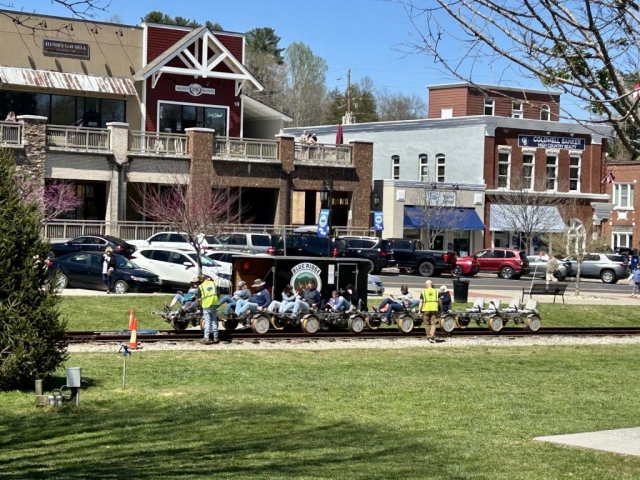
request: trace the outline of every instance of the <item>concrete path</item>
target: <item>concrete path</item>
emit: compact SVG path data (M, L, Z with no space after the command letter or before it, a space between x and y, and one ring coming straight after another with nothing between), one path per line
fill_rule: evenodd
M604 431L541 437L533 438L538 441L554 443L568 446L585 448L610 452L627 455L640 456L640 428L629 428L623 429Z

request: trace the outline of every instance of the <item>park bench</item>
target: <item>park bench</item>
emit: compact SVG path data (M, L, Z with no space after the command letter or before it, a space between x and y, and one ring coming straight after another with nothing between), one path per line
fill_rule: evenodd
M559 283L552 283L547 286L545 283L534 283L528 288L523 288L522 298L523 302L525 295L529 295L530 298L534 295L553 295L554 299L553 302L554 304L556 300L556 296L560 295L563 301L563 305L565 303L564 294L568 285Z

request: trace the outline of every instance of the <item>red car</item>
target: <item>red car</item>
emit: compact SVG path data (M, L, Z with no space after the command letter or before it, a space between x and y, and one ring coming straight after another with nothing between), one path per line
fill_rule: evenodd
M478 261L472 257L466 256L468 257L458 257L456 261L456 267L450 273L454 276L458 277L463 276L471 277L475 275L480 271L480 267Z
M530 272L529 261L524 253L514 249L498 248L491 248L475 252L472 256L460 258L459 262L463 260L475 260L479 265L479 272L497 273L500 278L507 279L516 279Z

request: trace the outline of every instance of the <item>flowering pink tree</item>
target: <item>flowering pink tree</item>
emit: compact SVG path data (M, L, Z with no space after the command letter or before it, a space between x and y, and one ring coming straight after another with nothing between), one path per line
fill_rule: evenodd
M44 224L58 217L62 214L82 206L83 201L75 192L71 185L63 182L58 182L47 185L42 190L40 181L34 176L27 174L14 176L14 181L20 194L28 205L34 203L39 205L43 214L41 223Z

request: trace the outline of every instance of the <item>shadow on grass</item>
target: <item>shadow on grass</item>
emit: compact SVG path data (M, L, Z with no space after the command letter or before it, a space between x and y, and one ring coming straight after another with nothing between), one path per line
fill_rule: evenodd
M216 406L214 399L207 405L187 406L182 398L174 398L162 407L150 407L140 403L125 408L115 407L106 402L88 409L42 412L29 416L0 414L0 477L5 474L9 478L168 478L220 476L259 477L267 478L296 476L408 478L416 476L415 463L409 468L399 452L434 454L435 447L401 435L395 430L384 430L354 421L321 420L308 417L304 407L259 405L255 404Z

